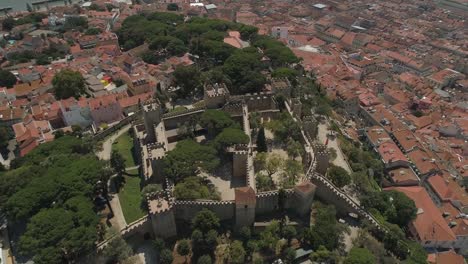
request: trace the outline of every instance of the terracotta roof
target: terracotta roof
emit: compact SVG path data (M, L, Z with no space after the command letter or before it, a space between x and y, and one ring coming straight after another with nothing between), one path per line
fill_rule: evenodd
M47 85L40 80L36 80L29 83L24 83L15 85L14 87L17 96L23 96L27 95L32 92L42 87L46 86Z
M466 264L464 257L461 255L459 255L452 250L449 250L449 251L433 253L428 255L427 261L431 264Z
M422 150L417 149L412 151L408 154L409 158L415 165L421 174L425 174L434 171L438 170L438 168L433 157L423 150Z
M415 220L410 223L414 228L418 240L423 241L453 241L457 239L455 235L448 225L424 188L419 186L413 186L411 187L392 187L384 189L386 190L394 190L402 192L415 202L415 204L418 209L418 214Z
M295 186L295 190L297 190L303 193L309 193L315 191L317 187L315 185L308 181L304 182L303 182Z
M441 207L439 209L445 220L447 224L452 224L452 230L455 234L457 236L468 236L468 220L463 217L460 217L461 213L459 209L454 206L451 202L443 202Z
M417 147L422 148L422 146L413 133L409 130L399 130L393 132L393 135L398 142L397 142L405 152L408 152L412 150Z
M391 177L393 182L398 185L399 184L401 184L418 185L419 181L419 179L412 169L410 168L400 167L402 168L398 168L388 171L388 175Z
M256 195L254 190L250 187L241 187L235 189L235 203L241 205L255 205L256 203Z
M392 141L387 141L383 143L378 147L378 151L381 157L386 164L398 161L408 161L404 154L401 151L396 144Z
M428 180L428 182L432 188L442 201L458 201L464 206L468 205L468 194L457 182L450 178L450 176L444 178L438 174L437 175L431 176Z
M136 105L140 102L144 102L152 98L152 92L147 92L149 93L145 93L129 97L126 97L118 100L119 103L122 108L124 108Z
M366 134L368 138L371 142L373 146L377 146L386 141L392 141L389 134L381 127L379 126L374 126L366 129Z

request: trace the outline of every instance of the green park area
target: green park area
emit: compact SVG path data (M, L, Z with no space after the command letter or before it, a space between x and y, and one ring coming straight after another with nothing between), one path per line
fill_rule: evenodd
M112 150L114 150L121 154L125 160L125 167L132 167L136 166L135 161L133 155L133 139L130 135L129 133L124 133L113 143Z
M125 183L120 190L119 194L119 198L122 210L127 224L137 220L145 215L146 212L141 208L141 200L140 181L140 177L136 175L125 176Z

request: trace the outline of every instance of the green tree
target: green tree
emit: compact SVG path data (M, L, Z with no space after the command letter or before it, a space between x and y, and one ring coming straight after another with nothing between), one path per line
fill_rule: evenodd
M44 209L32 217L26 228L26 232L21 236L19 244L19 251L28 256L34 255L33 259L38 263L48 263L44 260L51 259L59 259L64 257L64 252L67 252L68 257L73 259L84 253L94 248L94 243L97 238L96 227L98 223L98 216L94 213L92 203L85 197L77 196L68 200L65 204L64 208L58 208ZM52 248L62 248L63 250L56 251ZM53 255L47 256L43 254L51 254Z
M329 155L330 161L334 161L337 157L337 152L335 148L330 147L328 148L327 148Z
M159 238L155 238L152 242L153 247L156 251L156 252L160 253L165 247L165 243L163 239Z
M409 223L411 221L415 219L417 214L417 209L415 205L414 201L407 197L404 193L396 191L389 192L390 197L391 195L392 200L391 200L396 213L394 214L387 215L389 222L394 223L402 227L406 227Z
M245 263L245 259L246 253L244 248L242 244L242 242L235 240L237 241L232 242L229 247L229 263L233 263L238 264Z
M2 21L2 26L3 30L8 31L10 31L15 27L16 23L13 17L9 16ZM1 81L1 77L0 79Z
M272 73L272 77L279 78L287 78L293 85L297 83L297 78L299 75L298 71L290 68L282 67L284 68L279 68L275 69Z
M290 247L289 247L285 249L283 253L285 261L285 262L290 264L294 263L294 261L296 257L296 250L294 248Z
M331 165L328 170L328 176L333 183L338 187L341 188L347 185L351 182L351 178L347 171L341 167L337 166Z
M264 170L266 169L266 165L268 157L268 154L264 152L260 152L256 154L254 158L254 163L255 171L259 171Z
M41 54L37 56L36 60L36 64L39 65L47 65L51 63L51 61L50 61L48 56L44 54Z
M289 226L285 226L282 231L282 236L286 239L288 240L288 244L290 244L292 239L296 237L297 233L296 228L294 226L288 225Z
M246 52L244 48L242 51L237 51L228 58L225 62L223 66L223 72L229 77L232 82L232 85L230 91L234 94L241 94L257 92L261 90L266 82L265 77L259 72L262 68L260 61L261 55L256 52L248 51Z
M210 255L205 255L201 256L199 259L198 257L197 264L212 264L212 260Z
M53 88L55 96L59 99L66 99L72 97L79 98L85 91L85 83L84 79L80 73L76 71L65 69L56 74L52 80Z
M251 231L249 227L245 226L241 228L239 232L239 235L241 239L244 244L245 245L251 238Z
M355 248L352 248L349 254L344 263L347 264L371 264L375 263L375 258L371 252L368 249L364 248L359 248L353 247Z
M125 160L123 156L117 151L113 150L111 154L110 164L113 169L117 174L122 175L125 171Z
M0 147L1 149L6 148L11 137L11 133L10 133L8 128L4 126L1 126L0 129Z
M177 4L178 3L169 3L167 6L167 10L170 11L178 11L179 7Z
M80 17L74 16L70 16L66 18L66 19L63 27L65 31L71 30L73 29L81 31L87 28L88 26L88 22L86 18L84 17L78 16Z
M219 219L216 215L216 214L209 210L205 208L198 212L197 214L192 220L192 227L193 229L197 229L204 233L206 233L212 229L216 230L220 227L220 223Z
M280 226L278 221L273 221L260 233L259 240L259 247L263 250L264 250L271 252L269 253L274 252L276 245L280 238Z
M196 172L200 169L206 171L211 171L219 165L219 160L217 156L217 151L213 148L209 146L203 146L192 140L183 140L178 142L175 148L167 153L163 160L165 175L173 179L176 183L186 177L196 175Z
M282 169L284 165L284 160L280 155L275 153L275 154L270 154L266 163L266 168L265 168L268 173L270 177Z
M177 38L170 36L155 36L157 37L153 38L149 46L150 50L159 50L166 49L169 53L171 55L179 56L184 54L187 50L187 49L183 41Z
M266 174L260 172L256 174L256 186L259 191L270 191L275 189L275 185L273 181L269 175L264 175Z
M223 111L217 110L207 109L209 110L204 111L200 118L200 125L207 129L209 134L212 136L214 136L223 131L223 129L234 126L235 124L234 120L231 118L229 114Z
M283 185L285 185L288 187L290 187L294 186L297 181L299 175L303 173L303 167L302 163L296 160L288 159L285 164L284 167L284 176L286 176L286 177L283 182Z
M383 192L371 192L361 197L361 201L362 205L366 208L373 208L380 212L390 223L396 224L402 228L407 226L410 221L416 218L417 209L415 205L414 201L407 197L404 193L397 191L387 191Z
M221 133L217 135L214 141L218 148L223 149L230 146L238 144L248 144L249 142L249 137L241 130L237 128L225 128Z
M312 253L311 253L310 257L311 261L321 263L329 263L330 259L331 260L332 253L326 249L323 245L320 245L319 248Z
M267 152L267 147L265 133L264 127L261 127L258 134L257 139L257 151L260 152Z
M149 184L144 187L143 188L141 192L142 198L142 199L146 199L146 196L149 194L161 191L163 190L160 184Z
M332 250L336 249L340 246L340 242L344 231L342 226L339 225L336 219L336 211L333 205L325 205L318 203L314 205L313 209L315 220L315 224L309 229L305 229L302 236L305 243L311 245L314 250L319 248L320 245L322 245L328 249Z
M113 238L104 249L103 254L105 256L113 261L120 261L124 260L128 258L133 254L133 250L132 249L121 236L116 236L118 237Z
M193 177L188 177L177 183L174 189L174 196L178 199L185 200L207 199L212 200L220 200L220 195L215 186L211 184L209 184L207 180L201 179L200 177L192 176Z
M201 74L199 70L198 70L196 66L178 66L174 71L173 75L174 77L175 85L181 87L177 91L178 96L182 97L186 97L197 93L201 86L201 77L200 79Z
M15 85L17 81L16 76L9 71L1 69L0 70L0 87L4 87L11 88Z
M159 263L164 264L172 264L173 260L173 256L171 251L169 249L165 248L160 252L159 259Z
M85 31L85 35L97 35L103 32L102 31L100 28L98 28L92 27L94 28L89 28Z
M239 30L242 39L247 41L251 39L253 37L258 33L258 28L257 28L253 26L245 25L241 25L240 29Z
M189 255L190 251L190 244L188 240L181 240L177 245L177 253L180 255L185 257L185 262L187 262L187 256Z
M287 143L287 151L288 155L294 159L295 159L301 155L302 155L303 149L302 145L297 141L294 140L290 138Z

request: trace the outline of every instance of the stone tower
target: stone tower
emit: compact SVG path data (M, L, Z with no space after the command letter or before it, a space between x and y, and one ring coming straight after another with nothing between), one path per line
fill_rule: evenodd
M246 150L237 150L233 152L233 177L241 177L246 178L247 176L247 167L248 151Z
M297 214L301 215L302 216L309 214L310 212L316 189L315 185L308 181L301 183L294 187L294 196L296 204L295 209Z
M329 166L329 154L326 146L322 144L318 143L314 143L313 146L314 153L317 164L316 171L318 173L325 175Z
M168 238L173 237L177 235L176 225L174 213L174 209L172 203L171 198L166 198L161 192L156 194L155 193L152 197L148 197L149 216L150 216L152 228L155 236L162 238Z
M245 226L249 227L252 226L255 220L256 198L255 191L250 187L241 187L235 189L235 229L238 230Z
M142 106L144 107L143 108L143 117L147 136L146 137L146 143L155 143L156 141L156 135L155 126L159 124L161 122L162 114L161 108L159 103L156 101L152 101Z
M205 104L208 109L214 109L222 107L228 100L229 96L229 91L224 83L216 83L212 85L211 84L207 84L204 88L204 98Z

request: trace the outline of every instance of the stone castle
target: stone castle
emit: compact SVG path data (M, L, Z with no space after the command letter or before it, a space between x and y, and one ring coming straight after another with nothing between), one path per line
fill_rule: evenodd
M142 107L143 122L134 124L135 146L140 155L141 172L145 183L159 183L165 188L161 191L147 196L148 215L130 225L121 232L125 236L130 236L136 233L143 233L164 238L177 236L177 221L189 222L202 208L207 208L214 212L222 221L230 221L235 229L254 224L256 217L278 211L279 207L301 216L310 216L311 205L316 194L323 200L335 204L340 211L362 215L374 223L373 218L369 215L324 177L330 160L326 147L314 141L317 134L317 120L310 114L304 114L301 108L300 100L291 97L291 86L287 79L272 80L270 91L256 94L231 95L225 85L221 84L208 85L205 87L203 105L175 113L163 113L160 104L156 101L146 102ZM306 174L305 180L290 189L265 192L257 192L255 184L255 176L253 163L254 147L252 140L246 145L235 145L228 150L232 157L232 177L242 178L245 185L234 189L234 199L216 201L206 200L177 200L172 194L174 185L164 177L162 159L177 143L179 126L198 117L207 109L219 109L225 111L242 124L243 131L250 137L249 112L258 112L265 121L281 113L274 95L281 94L285 99L286 109L296 121L300 123L303 144L305 149L302 159Z

